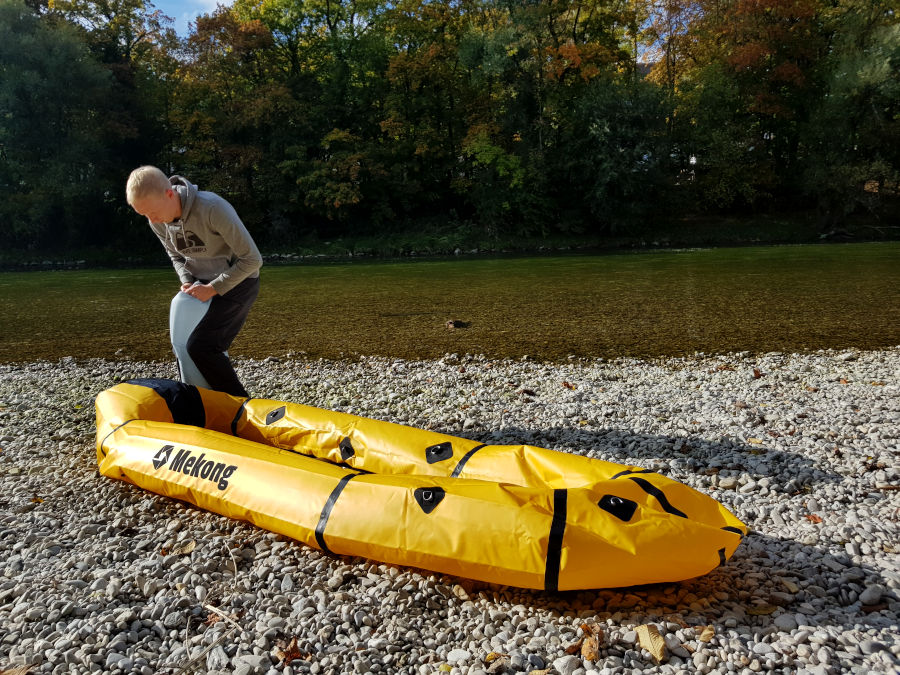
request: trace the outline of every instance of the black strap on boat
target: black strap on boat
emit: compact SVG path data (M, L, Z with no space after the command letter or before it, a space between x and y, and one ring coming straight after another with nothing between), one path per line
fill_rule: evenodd
M176 424L180 424L204 427L206 419L202 398L196 386L165 379L147 378L141 378L128 381L129 384L148 387L152 389L164 399Z
M247 405L252 399L252 397L246 399L241 405L236 414L231 424L232 435L237 436L237 425L245 410Z
M100 450L104 457L106 456L106 450L104 449L104 445L110 436L111 436L117 431L129 423L135 421L137 418L132 418L121 424L107 434L104 438L100 445Z
M609 480L614 480L623 476L628 476L633 474L646 473L653 473L655 472L649 469L634 470L628 469L620 472L612 476L611 476Z
M629 479L633 481L641 487L644 491L657 499L665 512L681 517L686 518L689 517L670 503L665 495L661 490L644 479L634 476L629 476Z
M324 534L327 523L335 504L347 483L359 474L355 473L351 473L342 477L329 496L322 510L319 521L315 530L315 538L321 550L330 554L334 553L328 547L324 538Z
M451 477L458 477L462 471L465 465L474 454L485 447L487 447L486 444L482 444L475 447L470 450L461 458L459 462L456 466L451 474Z
M546 591L554 592L558 591L562 547L566 524L567 512L567 489L555 489L553 500L553 516L550 528L545 570L545 583L544 587Z

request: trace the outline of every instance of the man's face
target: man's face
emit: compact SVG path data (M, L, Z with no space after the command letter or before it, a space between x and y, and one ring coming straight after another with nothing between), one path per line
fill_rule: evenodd
M132 207L138 214L148 218L151 223L165 223L175 221L180 215L180 199L173 189L167 189L164 193L147 196L141 199L135 200Z

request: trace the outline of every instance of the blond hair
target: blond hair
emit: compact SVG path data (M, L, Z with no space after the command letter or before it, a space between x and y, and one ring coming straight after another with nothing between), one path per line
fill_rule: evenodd
M146 165L133 170L129 176L126 186L126 196L128 204L133 206L135 202L151 195L163 193L172 186L167 176L158 167Z

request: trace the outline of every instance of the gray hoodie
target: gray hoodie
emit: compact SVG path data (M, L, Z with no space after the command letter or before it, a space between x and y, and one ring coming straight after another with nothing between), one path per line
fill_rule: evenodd
M210 283L221 296L246 279L258 277L262 261L258 248L232 206L224 199L215 193L203 191L183 177L176 175L169 179L181 199L182 217L172 223L151 223L151 228L161 241L171 259L176 272L183 283L192 283L199 280Z

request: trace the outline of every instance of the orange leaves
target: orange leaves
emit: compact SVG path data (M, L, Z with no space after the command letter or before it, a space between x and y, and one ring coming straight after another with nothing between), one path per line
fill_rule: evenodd
M729 61L733 68L738 71L745 70L758 66L766 57L771 56L772 52L766 45L757 42L737 46L729 59Z
M580 654L582 659L589 661L597 661L600 657L600 643L603 638L603 632L601 626L597 624L585 624L580 625L584 636L566 648L566 654L571 655Z
M288 664L292 661L297 659L304 660L310 658L310 653L301 651L298 647L297 637L293 637L288 644L283 640L277 641L274 653L279 662L284 664Z
M571 74L586 82L598 76L615 62L615 54L605 47L596 43L578 44L571 41L556 48L547 46L543 51L543 56L547 63L546 78L555 82L562 82L567 75Z

